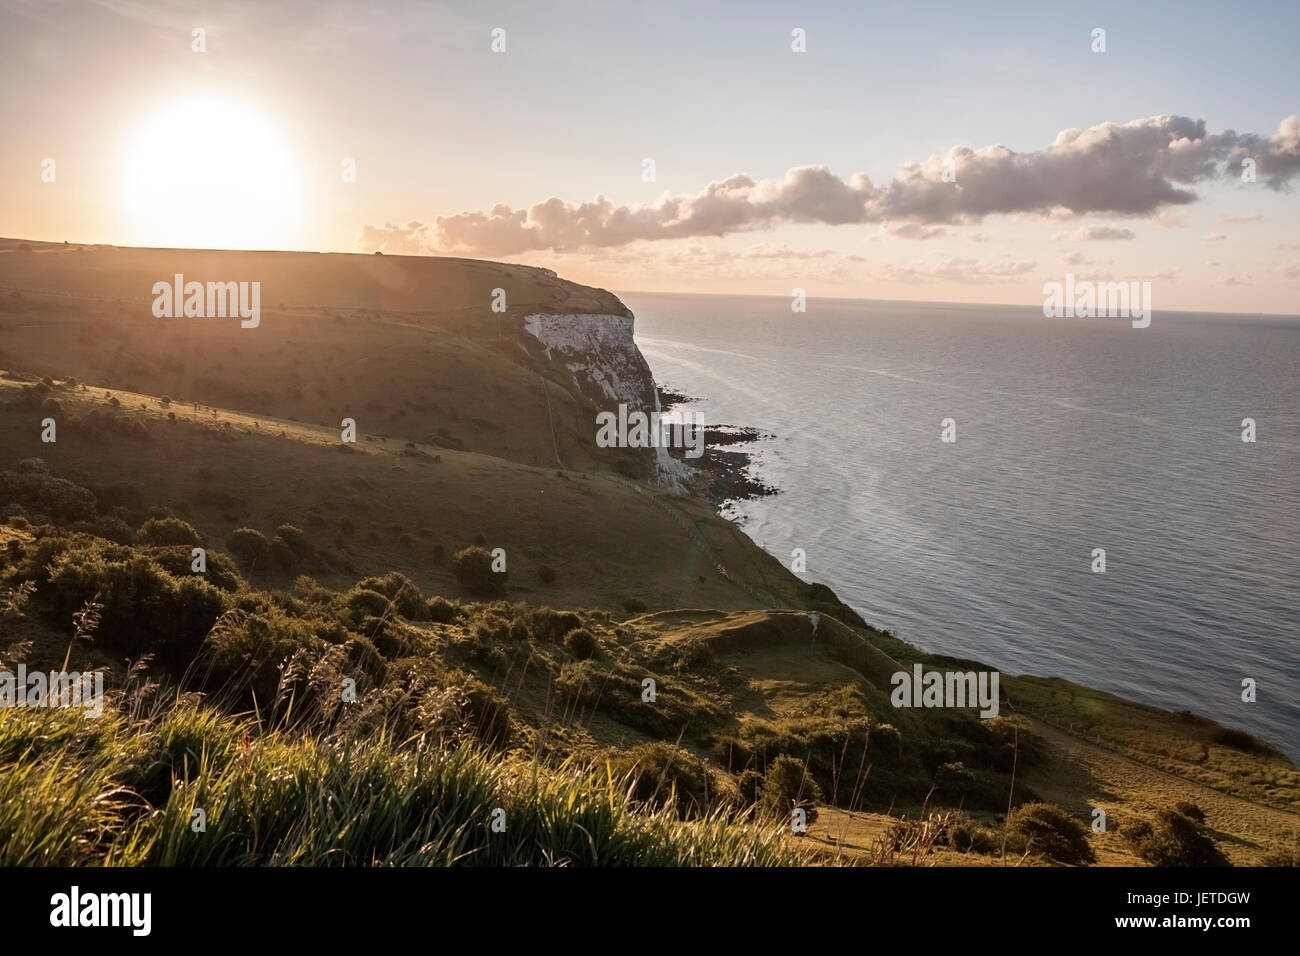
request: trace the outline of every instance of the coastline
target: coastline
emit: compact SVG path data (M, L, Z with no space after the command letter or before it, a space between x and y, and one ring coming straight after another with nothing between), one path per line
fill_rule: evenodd
M774 435L749 426L711 424L706 426L706 452L702 462L692 463L703 473L691 484L691 493L700 496L716 514L748 536L735 507L740 502L779 495L782 489L765 481L757 472L753 454L736 448ZM1229 726L1193 710L1191 706L1175 708L1158 702L1131 697L1060 674L1015 673L996 667L1009 680L1062 682L1094 694L1107 695L1126 703L1190 721L1209 723L1223 728L1227 735L1239 734L1259 742L1296 766L1300 765L1282 743L1244 728ZM811 596L824 603L827 610L848 623L857 623L903 644L931 659L990 667L988 663L937 651L925 651L894 631L872 624L858 610L842 600L830 585L820 582L806 582ZM656 382L654 386L665 410L701 401L701 397L662 387ZM1010 704L1012 712L1028 714L1066 734L1071 730L1025 708ZM1085 731L1082 739L1098 746L1107 746L1100 737L1090 738ZM1111 745L1117 754L1125 751Z

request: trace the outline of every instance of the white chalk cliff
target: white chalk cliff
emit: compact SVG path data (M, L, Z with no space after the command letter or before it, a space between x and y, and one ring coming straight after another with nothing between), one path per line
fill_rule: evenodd
M626 403L630 409L648 412L661 410L657 390L649 367L634 340L634 315L628 314L581 314L535 313L524 316L524 329L543 346L547 358L563 365L571 375L576 391L591 400L599 411L616 411L619 403ZM669 455L667 449L655 448L658 483L679 489L692 468L684 462ZM597 426L593 417L593 438Z

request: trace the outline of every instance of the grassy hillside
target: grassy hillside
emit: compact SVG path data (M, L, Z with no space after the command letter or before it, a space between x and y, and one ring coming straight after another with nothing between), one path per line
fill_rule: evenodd
M103 668L113 699L105 717L0 706L0 861L11 863L487 863L953 864L1283 862L1296 854L1300 775L1272 746L1189 714L1168 713L1055 679L1003 676L1001 715L892 707L891 676L916 662L940 670L987 668L924 654L863 622L825 587L804 584L701 502L646 483L647 460L595 449L590 405L565 363L530 346L520 318L530 310L621 315L616 299L527 268L461 260L72 248L0 242L0 667ZM199 277L263 276L263 325L242 331L236 320L154 320L140 291L172 269ZM473 554L503 548L508 572L476 574ZM487 310L492 288L506 286L511 305L504 317ZM357 418L357 444L341 443L338 420ZM206 571L192 571L192 547L206 549ZM1089 829L1096 808L1107 810L1106 832ZM791 832L793 811L806 815L807 835ZM505 810L505 832L490 828L494 810ZM58 440L41 441L51 418Z

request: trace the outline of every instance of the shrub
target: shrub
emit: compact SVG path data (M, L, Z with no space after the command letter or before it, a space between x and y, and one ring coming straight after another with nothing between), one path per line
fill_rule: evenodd
M1058 805L1045 803L1030 803L1017 808L1007 819L1007 829L1026 838L1028 849L1056 862L1069 865L1083 865L1095 862L1096 856L1089 842L1087 828Z
M990 829L979 824L962 811L952 813L947 827L939 842L945 842L955 850L964 853L995 854L999 852L1000 842L997 835Z
M208 551L206 555L206 580L220 590L233 593L239 590L244 583L233 561L226 555L218 551ZM187 578L197 575L192 569L193 560L191 547L181 545L153 551L150 555L163 569L176 578Z
M269 544L265 536L257 530L246 527L242 527L234 530L226 540L227 546L233 555L247 566L263 562L269 554Z
M1248 752L1260 749L1260 743L1255 737L1243 731L1231 728L1219 728L1211 738L1213 742L1237 750Z
M455 620L461 613L459 605L440 596L434 596L427 601L427 609L430 620L436 623L449 623Z
M114 515L102 515L90 523L90 533L116 543L129 545L136 543L136 532L121 518Z
M1154 866L1179 867L1221 867L1231 865L1215 843L1207 828L1192 818L1176 810L1160 810L1152 820L1140 819L1121 828L1121 833L1129 844L1142 859Z
M1173 806L1174 811L1194 821L1199 824L1205 824L1205 812L1197 805L1188 801L1180 801Z
M634 800L654 809L672 804L682 817L702 815L708 811L710 795L709 774L705 764L686 750L659 740L619 752L610 759L610 770L615 779L627 781L627 789Z
M898 757L901 753L902 739L900 731L893 725L888 723L884 723L871 728L871 742L873 749L877 748L887 754Z
M271 539L269 547L271 557L277 565L285 569L294 569L298 563L298 556L290 546L277 534Z
M388 611L390 604L390 599L381 592L359 584L344 595L343 604L352 614L354 623L359 623L365 617L383 617Z
M590 632L582 628L578 628L567 633L564 638L564 646L577 660L586 660L594 656L599 647L597 640Z
M537 570L539 582L544 585L549 585L554 584L557 578L557 574L555 570L548 565L540 565Z
M942 795L949 798L962 796L974 785L974 775L959 761L955 762L944 763L937 768L935 779L936 786Z
M419 588L406 576L396 571L391 571L382 576L366 578L358 582L358 587L371 589L382 594L392 602L398 614L410 620L418 620L427 617L427 608Z
M623 601L623 606L627 614L639 614L644 613L647 609L646 603L636 598L631 598Z
M222 593L196 576L180 579L171 576L153 558L117 544L88 547L69 547L51 565L48 592L57 615L66 619L93 599L103 604L98 635L105 643L130 654L155 653L162 664L180 669L189 663L211 627L226 607Z
M822 795L819 787L808 771L803 761L790 755L781 754L769 766L763 780L761 803L765 810L780 815L788 815L794 807L810 804L820 799Z
M52 476L42 459L27 459L16 463L7 471L0 471L0 499L21 505L30 512L47 515L55 521L68 522L93 519L96 514L96 497L89 490L64 479Z
M139 543L154 546L187 545L192 546L200 544L200 537L197 531L185 521L172 517L165 518L151 518L144 523L139 530Z
M504 590L507 577L506 572L495 572L492 568L493 559L491 553L482 547L470 547L457 552L452 559L453 572L462 586L471 593L484 595L500 593Z
M304 559L310 557L314 554L315 549L306 538L302 530L297 527L287 523L283 523L277 527L275 533L296 556Z
M749 807L758 804L762 798L763 776L758 771L751 769L746 769L737 777L737 790L740 803L742 807Z

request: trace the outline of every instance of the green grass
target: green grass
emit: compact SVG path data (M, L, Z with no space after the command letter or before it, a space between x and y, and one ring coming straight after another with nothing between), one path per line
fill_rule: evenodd
M601 765L569 761L553 767L466 747L447 748L421 737L398 741L386 733L336 739L260 730L252 719L226 716L180 697L144 716L124 714L119 706L97 719L66 711L8 708L0 712L0 866L73 865L245 866L258 865L365 866L419 865L790 866L813 860L777 824L759 825L722 808L700 819L681 819L668 807L649 811L629 799L629 781ZM496 809L505 810L503 833L491 827ZM200 808L207 818L204 833L193 826Z

